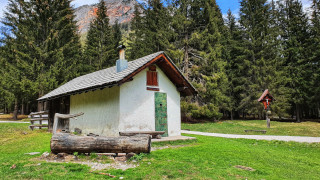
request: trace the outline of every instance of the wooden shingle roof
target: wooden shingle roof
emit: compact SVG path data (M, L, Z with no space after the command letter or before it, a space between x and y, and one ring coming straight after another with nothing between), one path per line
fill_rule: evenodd
M182 95L190 95L198 93L193 86L186 79L183 75L174 64L163 51L161 51L156 53L143 57L133 61L128 62L128 68L120 72L116 72L116 66L115 66L85 75L76 78L68 82L61 86L38 99L38 101L44 101L57 98L59 97L71 95L88 91L110 87L123 84L135 75L144 69L149 65L159 63L161 70L162 68L172 82L179 88L184 87L181 91ZM170 67L172 71L177 73L166 73Z

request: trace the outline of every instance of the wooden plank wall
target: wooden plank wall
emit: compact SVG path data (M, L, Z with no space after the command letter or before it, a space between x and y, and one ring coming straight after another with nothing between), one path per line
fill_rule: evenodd
M49 130L52 130L53 128L53 122L55 113L65 114L69 114L70 112L70 96L65 96L67 97L63 97L55 99L48 101L49 119L49 123L48 121L49 126ZM67 120L65 121L61 121L61 123L57 126L62 127L68 127L69 125L69 121Z

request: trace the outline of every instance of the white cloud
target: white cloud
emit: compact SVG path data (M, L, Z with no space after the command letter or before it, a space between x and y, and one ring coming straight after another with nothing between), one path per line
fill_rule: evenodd
M236 9L232 11L231 11L235 18L238 19L239 19L240 15L239 17L240 8L238 8ZM226 12L224 15L223 13L223 17L226 21L228 15Z
M0 0L0 18L2 18L4 14L4 11L7 5L8 1L6 0Z
M304 7L310 7L312 3L310 0L302 0L302 3Z
M72 5L75 5L73 6L78 7L84 5L88 5L95 4L99 2L99 0L73 0L72 3Z
M302 3L304 10L306 10L310 8L312 3L311 0L300 0ZM278 1L280 0L276 0L274 1ZM268 1L271 2L271 0Z
M304 11L308 14L306 15L310 15L311 13L311 9L312 1L310 0L300 0L303 6ZM276 0L274 1L278 1L280 0ZM271 2L271 0L268 1Z
M312 3L310 0L302 0L303 7L305 12L307 12L309 15L311 12L311 8L310 10Z

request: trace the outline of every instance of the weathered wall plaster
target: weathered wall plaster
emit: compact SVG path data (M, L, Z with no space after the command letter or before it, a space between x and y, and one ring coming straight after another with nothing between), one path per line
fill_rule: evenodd
M106 136L119 136L119 132L118 128L119 124L119 92L120 88L117 86L110 88L106 88L102 90L91 91L86 93L79 94L71 96L70 101L70 113L75 114L81 112L85 113L76 120L70 119L70 130L74 132L74 128L80 128L84 134L92 133L101 135Z

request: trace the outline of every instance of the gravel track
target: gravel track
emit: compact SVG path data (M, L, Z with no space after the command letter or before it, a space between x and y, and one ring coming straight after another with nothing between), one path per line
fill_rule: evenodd
M298 136L283 136L265 135L246 135L228 134L212 133L193 131L181 130L181 133L188 134L199 135L216 137L231 138L249 139L264 140L270 140L287 141L287 142L291 141L303 143L320 143L320 137L316 137Z
M1 121L0 119L0 123L23 123L24 124L29 123L30 125L30 122L25 122L11 121Z

